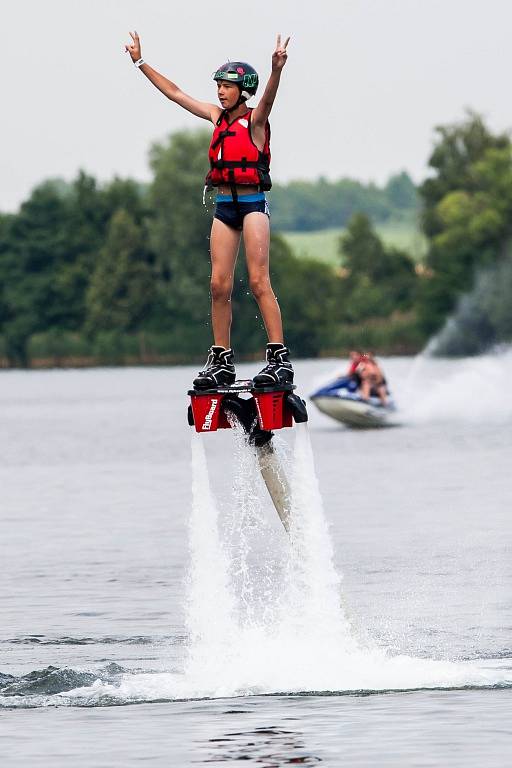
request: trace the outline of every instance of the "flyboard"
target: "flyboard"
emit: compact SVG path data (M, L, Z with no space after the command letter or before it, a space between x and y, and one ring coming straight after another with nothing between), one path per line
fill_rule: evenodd
M291 495L288 480L280 464L272 444L273 430L292 427L293 422L300 423L306 422L308 418L305 402L294 392L295 386L291 384L255 388L252 380L242 380L229 385L213 389L201 390L191 389L188 393L191 401L188 410L188 422L198 433L210 433L222 429L230 428L236 420L245 432L248 443L255 447L260 471L277 512L285 529L289 531Z

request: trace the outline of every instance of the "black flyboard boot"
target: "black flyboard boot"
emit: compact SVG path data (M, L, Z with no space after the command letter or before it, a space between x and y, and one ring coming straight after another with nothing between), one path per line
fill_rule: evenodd
M220 346L213 346L210 348L205 368L198 375L193 382L194 389L201 390L212 389L232 384L235 380L236 376L235 372L233 351Z
M266 349L266 356L267 364L253 379L254 387L277 386L281 384L293 384L294 373L292 365L289 359L289 349L280 343L268 343Z

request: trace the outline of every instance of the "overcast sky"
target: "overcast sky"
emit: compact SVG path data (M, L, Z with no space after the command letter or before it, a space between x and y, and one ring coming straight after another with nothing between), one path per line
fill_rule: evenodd
M267 79L277 31L292 37L279 93L272 115L272 169L275 180L345 176L382 183L390 175L405 168L417 182L424 177L435 125L460 120L468 106L484 114L493 130L509 130L512 124L510 91L512 8L510 0L314 0L273 0L269 2L173 2L168 0L18 0L5 5L2 16L2 139L0 149L0 211L15 210L35 184L49 177L73 178L80 167L104 181L115 175L149 179L147 160L150 144L181 128L208 126L164 98L131 64L124 48L130 28L140 32L144 59L195 97L216 102L212 72L228 58L248 61Z

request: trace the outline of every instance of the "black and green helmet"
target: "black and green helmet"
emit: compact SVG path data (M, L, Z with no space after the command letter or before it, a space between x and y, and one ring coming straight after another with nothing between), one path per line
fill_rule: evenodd
M259 82L258 74L252 66L244 62L230 62L224 64L215 71L213 78L216 81L223 80L237 84L240 89L242 100L247 100L256 93Z

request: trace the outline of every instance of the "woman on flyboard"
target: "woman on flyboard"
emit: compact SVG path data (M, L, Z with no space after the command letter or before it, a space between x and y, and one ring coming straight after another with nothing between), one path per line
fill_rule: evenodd
M246 62L231 61L221 66L214 74L220 106L196 100L182 91L177 85L159 73L142 59L140 39L137 33L129 33L133 41L125 47L136 67L168 98L193 114L213 123L214 129L209 151L210 171L206 179L206 186L218 188L210 239L212 320L214 343L209 351L206 365L193 382L196 390L208 389L232 384L236 378L233 351L230 346L231 298L236 260L242 235L244 240L250 287L259 307L267 332L266 365L253 379L255 387L273 386L293 383L294 373L284 341L280 309L272 288L269 275L269 248L270 242L269 209L264 193L271 188L270 172L270 128L268 120L277 92L282 71L287 59L288 37L283 44L279 34L272 58L271 74L259 103L252 109L245 104L257 91L259 80L257 72Z

